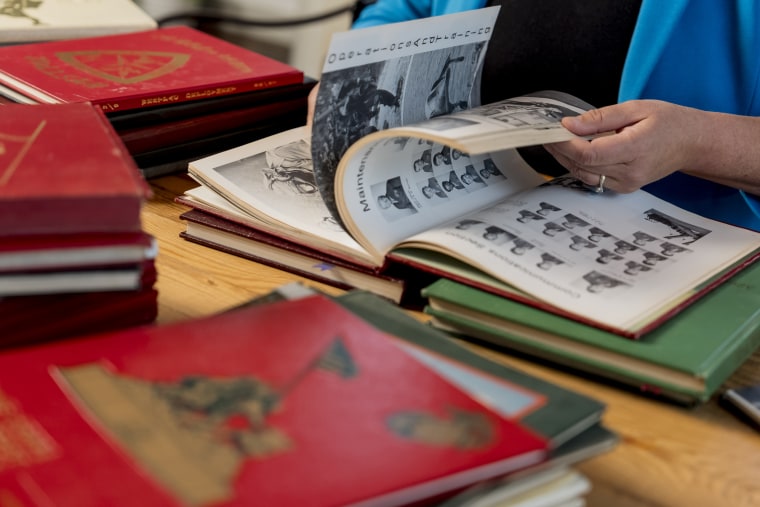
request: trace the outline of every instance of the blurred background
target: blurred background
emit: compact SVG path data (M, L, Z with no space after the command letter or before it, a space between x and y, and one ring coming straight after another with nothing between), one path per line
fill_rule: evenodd
M336 32L347 30L351 24L357 2L346 0L134 0L157 21L166 20L173 24L187 24L263 54L288 63L302 70L308 75L318 79L321 74L322 66L331 35ZM337 11L342 13L309 23L270 27L234 21L271 22L292 21L315 17ZM179 14L205 12L228 17L230 21L212 21L189 17L180 19Z

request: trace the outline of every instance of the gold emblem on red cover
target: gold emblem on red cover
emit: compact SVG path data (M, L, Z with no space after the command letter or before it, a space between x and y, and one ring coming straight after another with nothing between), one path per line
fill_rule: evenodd
M130 50L91 50L89 51L79 51L61 52L56 54L58 59L86 74L120 84L130 84L152 80L171 73L185 65L190 58L190 54L166 52Z
M42 120L37 126L31 134L26 136L9 134L0 132L0 186L4 186L8 182L35 141L46 124L46 121Z

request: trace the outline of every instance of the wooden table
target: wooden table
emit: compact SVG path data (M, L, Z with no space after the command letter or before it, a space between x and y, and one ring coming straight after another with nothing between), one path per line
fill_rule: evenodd
M532 374L593 397L607 404L604 423L621 435L621 443L611 452L584 462L576 467L593 482L593 489L587 499L590 507L672 506L705 507L760 506L760 434L725 410L715 401L693 408L685 408L654 400L600 383L587 380L543 366L483 349L477 349L491 357ZM158 238L160 251L158 256L159 324L203 316L229 308L283 284L298 280L296 276L188 242L178 237L185 226L178 217L187 208L173 202L173 197L195 184L184 175L174 175L152 180L154 196L143 211L144 229ZM738 385L752 381L760 382L760 354L756 353L729 382ZM334 294L338 290L301 279L310 284Z

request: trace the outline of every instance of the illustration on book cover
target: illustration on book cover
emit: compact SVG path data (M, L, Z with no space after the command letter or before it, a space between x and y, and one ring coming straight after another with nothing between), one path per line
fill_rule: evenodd
M298 406L288 406L288 395L318 371L327 372L348 382L362 374L361 368L341 338L337 336L320 354L294 374L284 385L278 386L254 375L211 376L205 375L188 375L173 381L146 380L119 373L102 364L95 363L57 369L63 389L80 401L98 423L119 442L132 457L144 467L171 493L188 505L203 505L233 498L235 479L246 460L264 461L284 453L297 452L297 445L282 417L275 423L271 419L290 411L299 412ZM384 425L389 435L421 445L471 450L486 448L495 440L493 422L483 414L452 407L446 417L421 409L405 408L387 415Z

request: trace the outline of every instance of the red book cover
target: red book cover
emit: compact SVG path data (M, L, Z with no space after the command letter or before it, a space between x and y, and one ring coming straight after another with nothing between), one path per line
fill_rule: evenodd
M151 323L157 318L158 308L157 299L158 291L150 286L138 290L57 294L49 294L0 298L0 320L3 324L3 334L0 338L0 347L8 347L26 345L34 343L121 329L127 327Z
M86 103L59 105L4 105L0 117L0 194L0 236L47 234L141 232L140 209L150 191L129 154L101 111Z
M146 233L102 233L100 234L60 234L5 237L0 244L0 273L7 272L82 268L137 263L147 258L155 258L157 251L156 239Z
M401 505L449 493L485 478L504 475L544 460L547 442L513 421L505 420L421 364L386 335L322 295L304 299L243 308L202 319L161 326L148 326L10 351L0 355L0 434L4 435L0 468L0 493L6 503L22 506L37 505L40 498L56 506L244 506L259 505L294 506Z
M209 98L299 83L303 83L303 72L293 67L187 26L175 26L125 34L82 38L51 42L0 47L0 83L40 103L64 103L90 101L108 113Z

